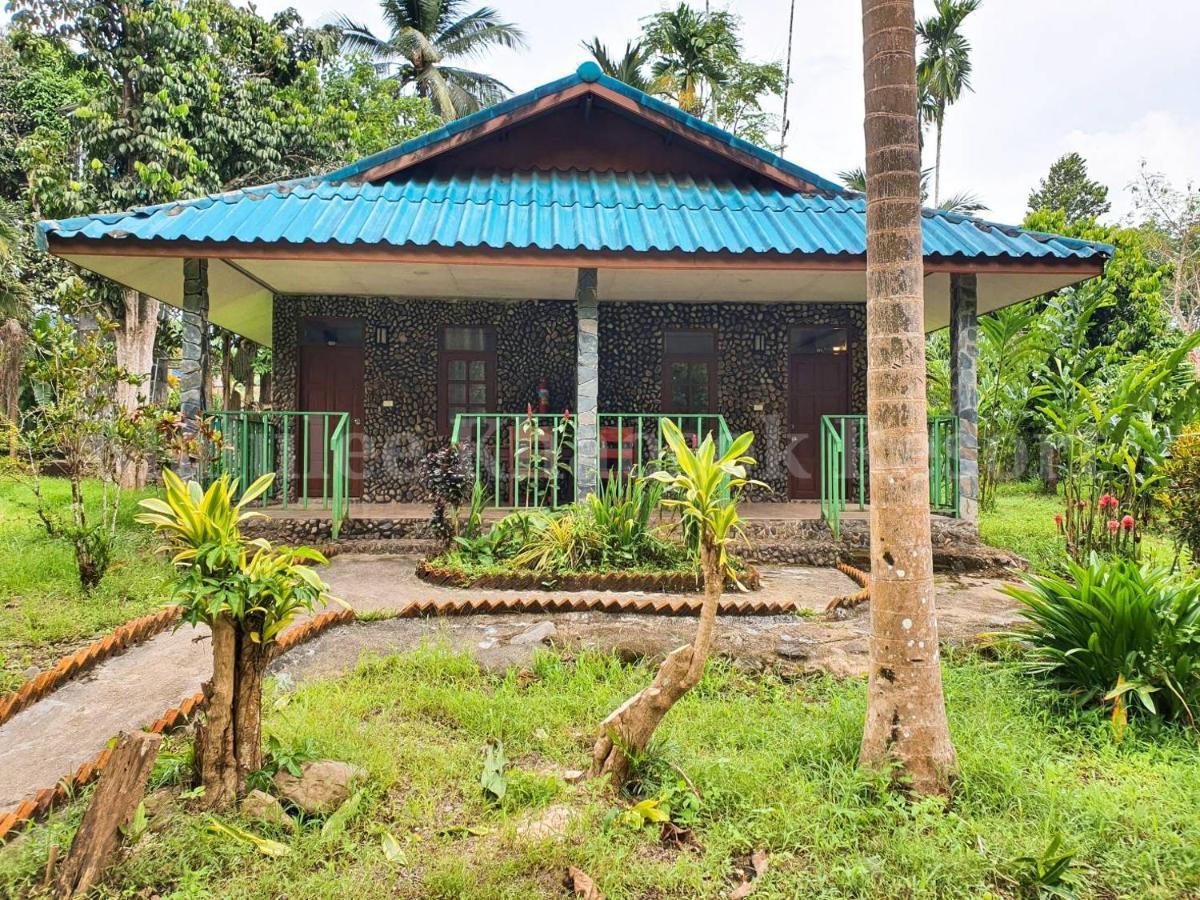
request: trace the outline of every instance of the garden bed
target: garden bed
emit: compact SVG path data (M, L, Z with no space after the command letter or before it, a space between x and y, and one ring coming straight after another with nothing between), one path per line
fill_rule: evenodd
M703 591L703 580L700 573L688 570L571 572L559 574L498 567L493 571L471 571L438 557L421 560L416 567L416 576L429 584L459 588L505 590L602 591L641 591L655 593L697 593ZM739 578L740 586L731 579L727 580L726 591L757 590L761 587L761 577L754 567L744 563Z

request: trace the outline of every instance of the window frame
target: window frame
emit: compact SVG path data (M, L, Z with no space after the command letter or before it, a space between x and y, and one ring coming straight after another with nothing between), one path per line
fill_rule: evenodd
M366 324L363 319L357 317L337 316L302 316L298 323L297 345L301 347L318 346L365 347L366 343ZM357 326L360 330L358 342L342 342L312 341L307 339L308 328L314 325L338 328L348 326Z
M662 362L660 384L661 392L661 413L670 415L711 414L719 411L720 405L719 391L720 381L720 338L718 328L666 328L661 333ZM708 408L704 409L674 410L672 404L671 367L679 363L691 364L698 363L705 363L709 365L708 380ZM668 334L706 334L712 336L712 350L708 352L668 352L667 347Z
M451 432L454 425L450 417L449 386L449 366L452 361L464 361L469 366L472 361L484 361L486 368L486 412L494 412L497 401L497 360L495 327L491 325L455 325L439 327L438 335L437 403L438 433L447 437ZM444 350L446 331L451 328L482 328L487 336L485 343L492 350Z

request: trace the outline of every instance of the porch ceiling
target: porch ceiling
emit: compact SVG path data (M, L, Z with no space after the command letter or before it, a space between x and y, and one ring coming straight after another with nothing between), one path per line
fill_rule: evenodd
M589 260L553 260L551 264L496 264L447 262L437 258L412 262L383 259L231 258L210 257L210 319L216 324L270 347L273 294L380 296L440 299L573 299L576 286L576 268ZM627 260L598 260L600 301L862 303L866 293L865 272L857 268L790 267L784 262L742 268L694 258L667 266L639 267ZM64 253L64 257L84 267L178 307L182 304L182 259L178 257ZM979 312L988 312L1071 284L1088 274L1080 270L978 272ZM929 266L925 283L926 329L933 332L949 323L950 266Z

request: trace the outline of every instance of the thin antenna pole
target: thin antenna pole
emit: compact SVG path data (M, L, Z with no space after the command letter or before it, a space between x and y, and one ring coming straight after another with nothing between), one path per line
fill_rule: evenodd
M785 66L785 80L779 154L783 156L786 146L787 134L789 129L788 112L788 102L791 84L790 71L791 67L795 0L791 0L789 16L787 48Z

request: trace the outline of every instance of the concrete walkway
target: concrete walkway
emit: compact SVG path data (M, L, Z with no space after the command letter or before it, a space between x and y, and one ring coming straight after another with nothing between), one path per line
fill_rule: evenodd
M184 627L175 632L166 632L103 663L0 726L0 813L44 787L51 786L97 754L114 734L143 727L198 690L211 671L208 629ZM454 648L473 652L487 668L497 670L526 661L546 636L561 645L593 647L632 656L652 656L687 640L693 626L688 618L562 612L554 615L498 614L435 619L378 621L337 628L277 660L272 671L286 680L335 675L352 669L363 651L384 653L408 650L431 637L447 640ZM722 617L717 648L739 658L790 661L802 669L821 668L848 675L865 671L869 619L864 608L834 622L793 616ZM465 591L427 586L414 578L415 557L346 555L335 558L323 574L335 594L360 612L399 609L416 599L462 599ZM1013 603L995 590L995 582L976 579L943 584L939 593L939 621L947 640L961 640L1011 623ZM836 570L789 567L762 568L764 588L755 598L790 598L803 608L822 609L831 596L853 593L858 586ZM528 592L488 591L488 597L528 596Z

